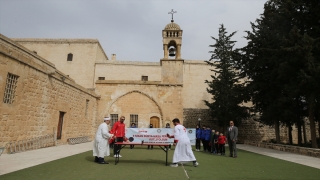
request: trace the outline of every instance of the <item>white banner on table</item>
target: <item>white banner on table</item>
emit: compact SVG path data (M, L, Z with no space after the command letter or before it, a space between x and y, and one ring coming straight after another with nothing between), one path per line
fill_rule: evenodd
M167 128L126 128L126 136L129 140L131 142L140 143L144 140L144 143L153 143L157 144L166 143L173 143L174 139L172 138L168 138L166 134L173 135L173 130L175 129ZM195 132L196 134L196 129L192 128L187 128L187 133L190 140L191 145L195 145L196 137Z

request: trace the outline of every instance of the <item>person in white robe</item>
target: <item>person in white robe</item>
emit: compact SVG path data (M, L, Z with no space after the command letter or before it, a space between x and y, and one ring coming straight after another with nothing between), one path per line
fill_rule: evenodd
M197 162L195 157L193 153L191 145L190 140L187 134L186 129L183 125L181 125L179 120L180 119L176 118L172 120L172 121L175 126L174 131L174 135L171 135L167 134L167 137L172 138L174 138L174 144L172 145L176 146L173 157L173 164L171 164L171 167L178 167L178 163L182 163L193 162L193 166L196 167L200 164Z
M114 135L109 133L109 129L108 127L110 123L110 119L109 117L105 117L103 123L99 125L98 129L96 133L95 139L93 145L93 156L95 156L95 162L99 163L100 164L109 164L109 163L104 161L104 157L110 155L109 141L108 140L113 137L113 136Z

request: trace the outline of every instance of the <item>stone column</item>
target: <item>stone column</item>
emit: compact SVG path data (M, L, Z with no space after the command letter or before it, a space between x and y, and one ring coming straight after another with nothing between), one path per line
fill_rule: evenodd
M164 44L164 59L168 59L168 45L166 44Z
M176 54L176 59L181 59L181 44L179 44L177 45Z

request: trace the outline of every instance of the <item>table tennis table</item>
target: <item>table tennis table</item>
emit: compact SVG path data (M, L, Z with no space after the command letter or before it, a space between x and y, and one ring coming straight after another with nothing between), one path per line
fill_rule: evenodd
M170 144L168 143L158 143L160 144L154 143L139 143L127 142L129 143L125 142L116 142L115 145L120 145L119 149L117 150L117 154L120 154L121 149L125 147L127 145L142 145L149 146L147 145L159 146L166 154L166 165L167 167L168 152L168 148ZM116 156L115 159L115 166L118 162L119 164L119 156Z

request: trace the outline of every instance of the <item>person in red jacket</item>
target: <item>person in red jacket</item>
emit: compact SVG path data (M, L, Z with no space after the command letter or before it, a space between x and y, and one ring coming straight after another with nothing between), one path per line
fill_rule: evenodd
M224 133L220 133L220 136L218 138L218 146L220 150L221 155L225 155L225 143L227 139L225 138L227 137L222 134Z
M123 116L121 116L119 121L115 122L110 132L112 134L114 134L115 138L115 142L120 142L127 141L127 138L125 136L125 123L124 125L125 117ZM122 157L117 151L119 150L121 145L116 145L115 143L114 148L114 157Z

